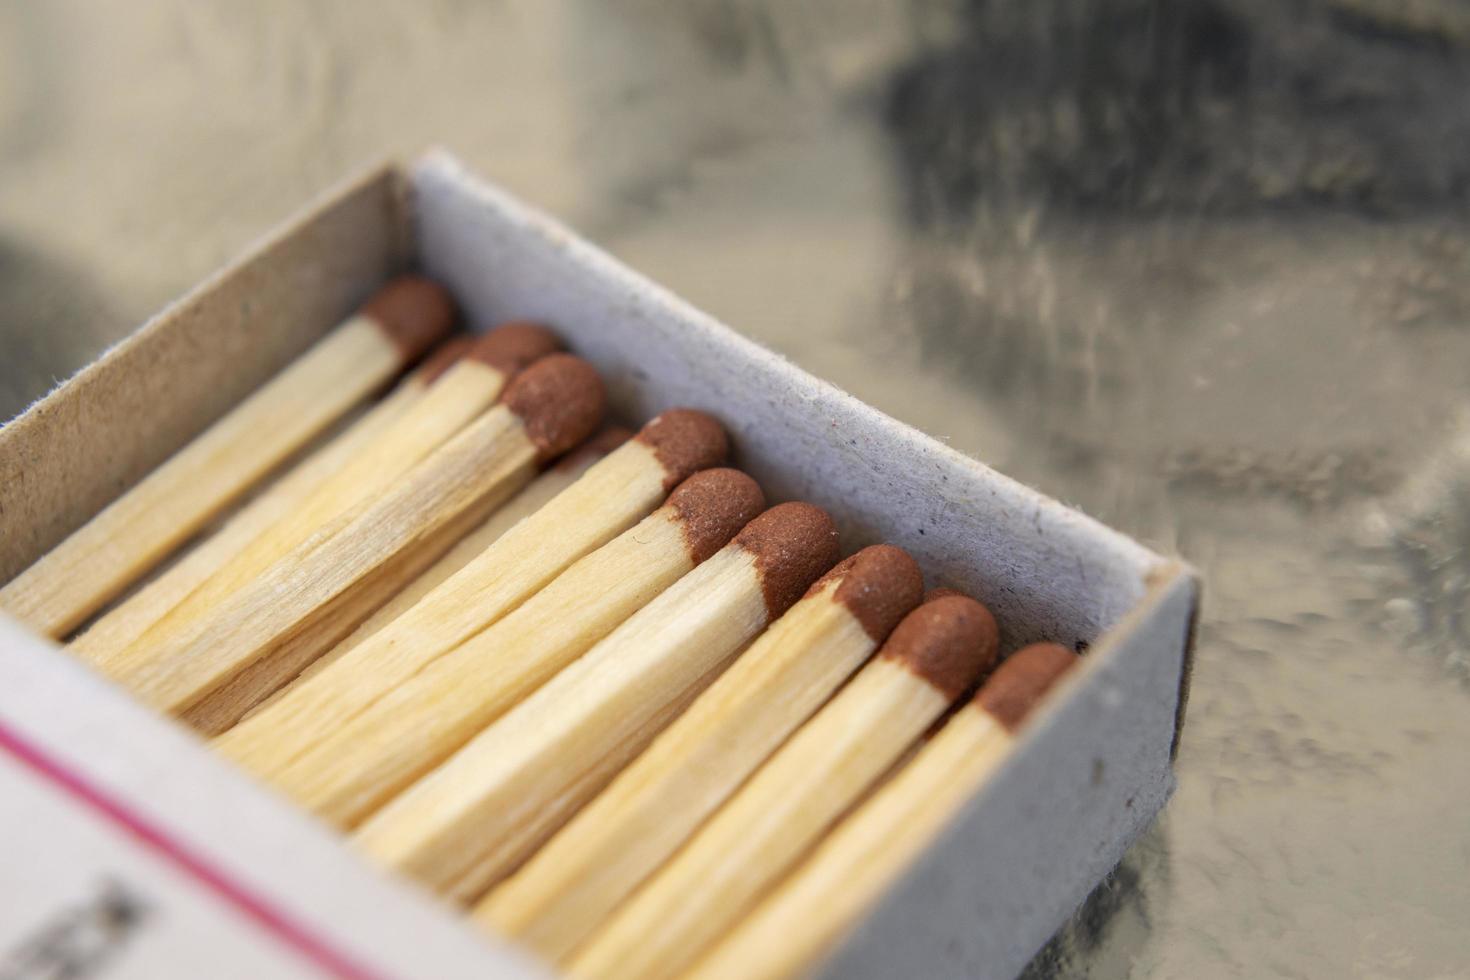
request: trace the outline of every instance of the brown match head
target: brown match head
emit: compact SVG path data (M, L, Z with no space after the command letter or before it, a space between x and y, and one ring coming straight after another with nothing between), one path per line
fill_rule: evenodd
M587 465L607 455L632 438L633 432L625 426L613 425L604 427L557 462L556 469L574 469Z
M665 472L664 489L666 493L694 473L701 470L722 465L728 457L729 441L723 426L710 415L696 410L677 408L665 411L646 424L635 439L651 448Z
M735 544L754 555L770 622L778 618L809 588L812 583L836 562L840 554L837 530L830 517L820 508L804 502L791 502L772 507L748 523L735 538Z
M755 481L741 471L729 468L717 468L700 471L682 482L669 496L664 506L669 509L682 528L685 544L693 564L699 564L726 545L733 537L763 510L765 503L763 492Z
M536 448L538 462L545 462L572 448L592 434L601 424L605 410L606 398L603 384L596 370L584 360L568 354L553 354L538 361L515 377L507 386L502 396L502 404L521 419L528 438Z
M1077 654L1063 646L1053 643L1039 643L1025 647L1009 656L986 682L971 703L988 714L1009 731L1014 731L1053 685L1080 660Z
M955 589L941 586L931 589L924 595L923 602L927 603L940 598L958 596L965 597L965 593Z
M532 364L549 355L563 349L561 339L546 325L526 321L515 321L502 324L474 340L466 356L492 367L508 377L513 377Z
M886 544L867 547L841 561L812 585L807 595L813 595L835 582L832 600L846 607L870 638L881 643L904 616L920 603L923 590L923 576L917 564L903 549Z
M925 602L902 619L881 649L880 656L898 662L929 683L950 700L957 698L994 663L998 645L998 629L992 614L979 602L965 596L945 596L930 602Z
M405 362L414 360L449 333L457 318L457 308L454 299L444 287L426 277L409 275L392 279L369 299L358 312L374 321L400 352Z
M470 349L472 341L468 335L458 334L446 339L433 349L421 363L414 374L414 378L420 385L429 386L440 377Z

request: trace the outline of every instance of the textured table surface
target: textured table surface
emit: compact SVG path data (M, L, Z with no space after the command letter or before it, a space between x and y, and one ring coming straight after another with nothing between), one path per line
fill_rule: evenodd
M1177 796L1157 825L1031 967L1034 977L1456 977L1470 969L1470 554L1470 223L1470 5L1460 0L1176 0L1035 0L1030 2L523 0L494 3L0 3L0 418L8 417L348 171L437 142L716 315L874 404L1202 569L1208 588Z

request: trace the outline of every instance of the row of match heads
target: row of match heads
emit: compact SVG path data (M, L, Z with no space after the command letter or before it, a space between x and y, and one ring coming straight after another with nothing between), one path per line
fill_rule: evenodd
M655 449L675 484L668 503L681 512L691 555L701 562L733 537L737 545L756 554L771 620L776 619L809 588L819 588L830 577L843 579L837 595L875 637L887 637L923 600L924 610L893 635L881 654L901 661L956 698L990 672L999 648L999 628L987 607L954 589L939 587L923 597L923 575L914 559L893 545L872 545L840 562L837 527L824 510L805 502L781 503L752 518L764 506L764 495L754 480L737 470L722 467L731 450L724 427L710 415L693 409L670 409L647 424L636 437ZM594 436L603 425L607 409L606 388L593 365L567 352L554 328L538 322L512 320L475 338L453 337L440 343L418 369L429 384L460 358L474 358L514 376L501 398L520 419L544 460L553 460ZM421 349L444 335L457 316L455 302L444 287L423 277L403 277L381 290L363 310L409 347ZM984 701L1012 728L1076 657L1059 644L1034 644L984 691ZM605 439L616 440L622 430L611 429Z

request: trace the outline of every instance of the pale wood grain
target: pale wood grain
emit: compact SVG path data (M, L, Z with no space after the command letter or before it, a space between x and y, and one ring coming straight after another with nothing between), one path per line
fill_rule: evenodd
M68 651L106 670L106 665L251 542L290 513L332 475L367 448L425 389L412 375L348 427L291 468L170 567L108 611L68 644Z
M665 471L652 450L635 440L625 444L589 469L582 478L497 540L492 546L383 629L310 678L295 686L273 706L252 716L215 743L221 752L254 772L268 777L426 665L504 616L576 560L607 542L652 511L664 498Z
M900 662L882 657L866 665L838 695L791 737L658 873L648 880L585 944L567 965L571 976L591 978L662 978L675 976L727 931L903 753L948 706L948 697Z
M339 417L386 383L403 365L403 353L373 320L357 315L339 327L0 590L0 607L46 635L61 639L154 566Z
M373 860L408 874L433 889L463 900L473 898L510 871L656 733L666 707L688 697L765 626L767 614L754 556L733 543L686 575L582 657L363 824L354 840Z
M360 453L327 478L278 521L264 530L124 649L98 663L111 676L122 679L134 671L157 668L165 652L179 648L180 640L197 632L234 593L254 583L271 566L301 546L323 541L344 527L406 473L491 405L504 387L507 375L478 361L463 358L452 367Z
M987 714L969 706L955 713L936 736L839 826L729 934L684 975L689 980L783 980L802 975L854 926L948 824L1006 758L1013 738Z
M802 600L776 622L675 723L519 870L477 905L474 918L501 934L511 936L551 962L562 962L638 886L667 859L729 795L871 655L878 645L846 607L833 599L840 581L832 581Z
M457 539L446 552L399 590L347 636L315 660L289 685L282 688L253 709L252 714L265 709L283 697L297 684L303 683L405 613L441 584L462 569L519 522L534 513L573 483L606 453L585 447L541 474L492 513L475 528Z
M587 650L693 567L681 523L671 507L664 507L592 554L586 555L509 615L433 662L306 751L271 780L273 785L318 815L340 826L354 826L391 796L445 758Z
M354 604L359 591L372 592L386 566L436 538L468 512L504 500L533 477L536 451L518 417L503 407L483 415L403 477L392 489L325 541L309 540L273 565L250 586L233 594L212 619L121 679L139 698L174 715L192 708L249 667L268 660L288 680L372 611Z

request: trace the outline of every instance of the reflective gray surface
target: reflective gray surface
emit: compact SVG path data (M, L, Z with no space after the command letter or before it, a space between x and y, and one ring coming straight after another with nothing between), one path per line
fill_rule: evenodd
M701 306L878 406L1202 569L1208 586L1178 794L1165 815L1031 969L1034 977L1452 977L1470 972L1470 555L1470 223L1470 6L1460 0L1145 0L698 2L198 3L0 3L0 418L9 416L336 179L379 156L440 143Z

